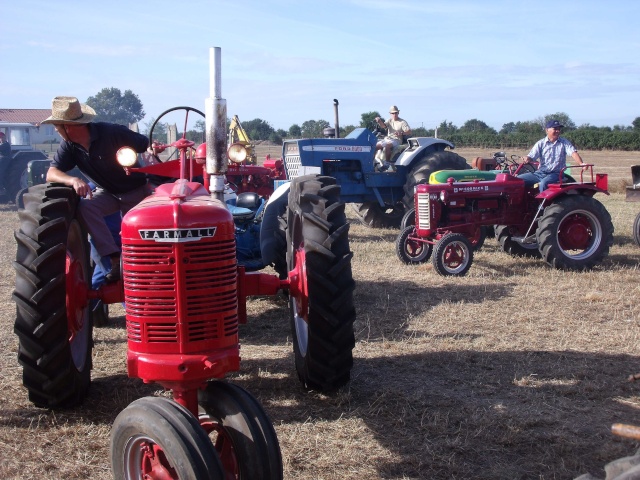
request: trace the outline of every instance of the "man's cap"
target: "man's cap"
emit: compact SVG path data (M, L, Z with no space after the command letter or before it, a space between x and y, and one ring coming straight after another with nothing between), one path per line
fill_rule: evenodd
M392 105L389 110L389 113L399 113L399 110L397 106L393 105Z
M549 120L546 124L546 129L551 128L563 128L563 125L557 120Z
M52 101L52 115L42 122L42 124L83 124L91 122L96 116L95 110L87 105L80 103L76 97L60 96L56 96Z

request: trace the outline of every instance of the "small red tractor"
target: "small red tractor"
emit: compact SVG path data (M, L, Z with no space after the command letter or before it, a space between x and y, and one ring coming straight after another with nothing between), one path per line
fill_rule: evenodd
M598 192L607 194L607 174L593 174L593 165L588 165L577 181L565 174L560 181L541 193L536 186L526 188L523 180L508 173L474 170L433 172L429 183L415 186L415 224L405 227L396 240L396 251L400 260L408 265L427 262L431 256L434 268L441 275L463 276L467 273L472 263L474 251L484 242L484 228L494 226L496 238L503 250L511 255L543 258L546 263L555 268L574 270L591 269L604 258L613 242L613 226L610 215L602 204L592 197Z
M631 186L626 187L626 201L633 202L640 202L640 165L631 165L632 182ZM633 239L636 245L640 246L640 213L638 213L634 220L632 233Z
M255 398L244 389L223 379L226 374L240 369L239 324L247 322L247 297L288 292L296 371L307 388L331 390L344 385L349 380L354 342L353 323L355 316L347 221L335 179L316 175L303 176L291 182L284 218L286 222L286 272L283 276L245 269L237 260L234 216L223 199L224 192L226 103L214 81L211 98L207 100L207 154L204 165L195 160L194 143L184 137L169 145L178 150L180 159L137 169L150 174L179 179L158 186L154 193L128 212L122 220L122 280L91 290L87 234L75 212L79 199L72 188L52 183L31 187L24 195L24 208L19 210L20 228L15 233L17 243L15 300L17 307L15 330L19 340L18 359L23 368L23 382L34 405L53 409L77 406L86 398L91 381L93 329L89 307L90 299L101 299L105 304L126 302L127 366L129 376L163 385L174 397L152 396L135 400L116 417L111 434L111 463L115 479L282 479L283 469L278 439L269 417ZM137 155L126 147L117 154L120 164L133 170ZM213 58L218 69L219 53L216 49ZM192 180L201 174L204 184Z

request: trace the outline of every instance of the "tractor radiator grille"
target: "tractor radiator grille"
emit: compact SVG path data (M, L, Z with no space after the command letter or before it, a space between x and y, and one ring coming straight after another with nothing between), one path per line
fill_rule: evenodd
M419 193L417 196L417 227L420 229L430 229L430 214L429 193Z
M301 160L299 155L286 155L284 158L285 167L287 178L292 179L299 177L299 171L301 164Z
M179 343L192 345L237 335L237 268L234 239L218 241L201 241L190 243L162 244L151 242L129 244L123 243L122 257L124 266L123 273L127 319L127 332L129 341L148 343Z

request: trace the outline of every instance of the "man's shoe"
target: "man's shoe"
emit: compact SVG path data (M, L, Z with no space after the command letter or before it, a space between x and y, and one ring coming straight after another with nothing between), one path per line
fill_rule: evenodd
M120 257L111 257L111 268L110 272L105 275L105 279L106 283L113 283L119 281L121 277Z

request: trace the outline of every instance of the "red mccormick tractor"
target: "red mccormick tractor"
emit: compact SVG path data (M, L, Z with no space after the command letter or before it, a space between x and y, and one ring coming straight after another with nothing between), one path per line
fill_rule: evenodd
M134 401L117 416L111 433L111 461L115 479L122 479L276 479L282 477L282 461L276 434L268 417L256 399L239 386L223 380L227 373L240 369L238 324L246 322L247 297L288 292L297 374L307 388L330 390L348 382L352 361L354 308L352 297L353 289L346 217L334 179L311 174L292 181L286 209L286 278L260 272L247 272L237 261L234 218L223 199L226 106L217 86L207 104L207 141L209 147L205 167L195 161L194 144L183 137L170 145L179 151L180 160L141 168L146 173L179 179L161 186L122 218L122 280L91 291L87 234L75 214L79 199L72 188L53 184L37 185L24 194L24 209L19 209L20 229L16 231L16 286L13 297L17 305L15 328L19 341L18 359L23 368L23 382L34 405L47 408L73 407L85 400L90 384L93 340L89 301L98 298L107 304L126 301L127 359L128 374L147 383L156 382L171 392L173 398L147 397ZM118 154L123 166L137 161L126 148ZM202 174L204 185L190 179Z
M507 173L496 173L494 179L473 180L469 175L472 171L445 171L434 173L429 184L417 185L415 192L415 225L406 227L396 239L396 252L402 262L412 264L426 262L431 256L435 270L442 275L462 276L468 272L473 260L473 252L484 240L482 228L495 225L495 236L504 251L515 256L542 257L547 264L556 268L575 270L591 269L604 258L613 242L613 225L609 214L603 205L592 197L598 192L607 194L607 174L593 174L593 165L588 165L588 172L581 171L579 182L566 175L560 183L550 185L544 192L539 192L537 186L526 188L523 180ZM447 178L446 183L436 184L436 177ZM456 176L466 175L466 181L457 181ZM478 171L479 176L490 173ZM590 173L590 181L583 180Z
M626 188L626 201L633 202L640 202L640 165L631 165L632 181L632 185L627 187ZM634 221L632 235L636 245L640 246L640 213L638 213Z

